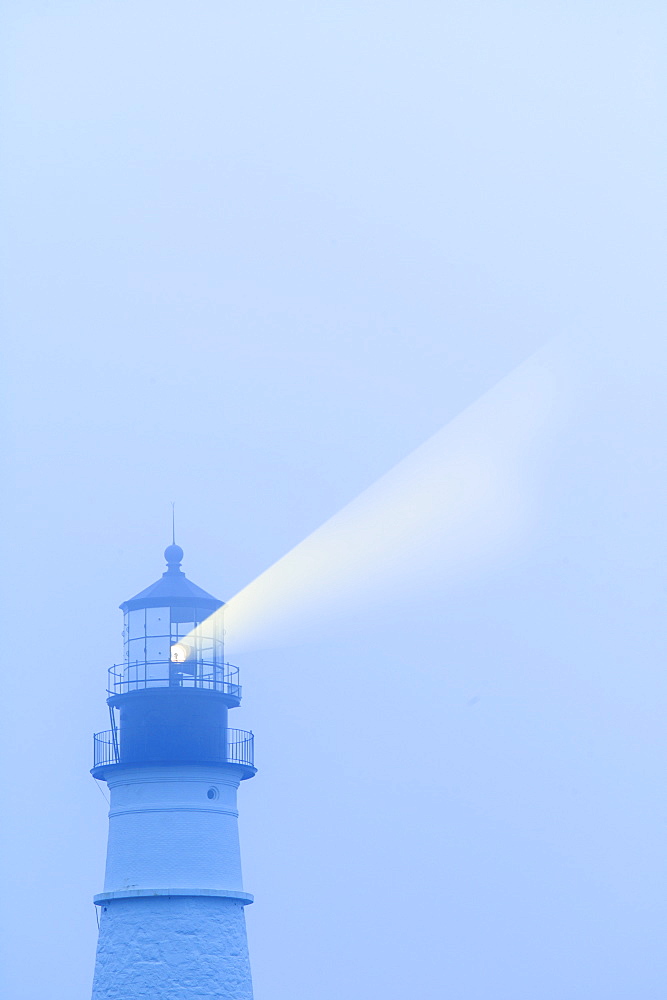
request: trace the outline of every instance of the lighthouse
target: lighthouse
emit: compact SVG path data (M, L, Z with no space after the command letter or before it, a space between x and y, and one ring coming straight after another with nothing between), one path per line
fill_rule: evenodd
M106 782L109 790L109 828L104 891L93 898L99 912L99 936L92 996L94 1000L253 1000L243 907L253 901L242 885L238 830L237 791L241 781L254 776L253 734L228 727L228 712L241 703L238 669L225 661L220 615L214 615L223 603L189 581L181 569L183 550L173 543L164 551L168 567L159 580L120 606L124 614L124 661L110 669L108 687L110 730L95 734L93 776Z

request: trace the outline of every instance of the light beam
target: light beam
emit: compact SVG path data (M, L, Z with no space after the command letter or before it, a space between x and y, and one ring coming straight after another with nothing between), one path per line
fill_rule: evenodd
M228 651L234 656L241 651L302 642L348 615L404 593L420 581L453 581L478 570L515 544L531 524L534 510L536 475L531 463L535 444L551 421L561 395L553 352L543 349L509 374L486 393L240 591L214 616L224 626Z

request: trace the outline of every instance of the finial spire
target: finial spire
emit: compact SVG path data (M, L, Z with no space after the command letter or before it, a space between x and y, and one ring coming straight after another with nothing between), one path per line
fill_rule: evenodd
M175 543L175 502L172 501L172 543L165 550L164 554L167 561L168 570L172 572L179 572L181 561L183 557L183 549Z

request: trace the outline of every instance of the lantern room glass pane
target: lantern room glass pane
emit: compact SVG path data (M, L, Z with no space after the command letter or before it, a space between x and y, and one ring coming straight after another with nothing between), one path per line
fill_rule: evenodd
M144 636L145 632L145 609L130 611L127 615L127 623L126 627L128 639L133 639Z
M200 656L203 661L210 663L214 661L215 653L215 646L213 640L208 637L201 637L200 642Z
M145 639L141 638L128 641L128 661L131 663L138 661L143 663L145 659Z
M195 625L194 621L188 621L186 622L172 622L172 642L176 642L177 640L186 636L193 630Z
M145 670L146 686L150 687L157 686L163 686L168 682L169 674L169 665L163 659L152 657L146 662Z
M166 607L158 608L147 608L145 612L146 618L146 636L169 636L170 630L170 608Z
M165 636L149 637L146 638L146 657L147 661L168 661L170 654L170 635Z

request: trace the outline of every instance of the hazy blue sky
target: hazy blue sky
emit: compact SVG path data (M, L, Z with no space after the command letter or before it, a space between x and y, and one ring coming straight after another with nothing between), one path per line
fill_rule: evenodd
M102 888L107 806L89 774L92 730L106 728L105 669L122 656L118 604L160 576L174 499L186 571L196 583L226 600L544 345L558 390L521 461L519 523L508 545L455 574L402 552L383 566L381 603L362 588L352 601L332 599L306 641L299 629L239 658L246 698L235 723L255 730L259 775L241 789L241 831L246 885L257 901L247 912L257 1000L431 1000L663 1000L667 990L665 565L665 50L667 13L658 2L294 2L7 0L2 12L5 403L9 432L3 479L13 488L4 511L3 803L10 818L3 835L2 930L7 1000L88 1000L97 930L91 896Z

